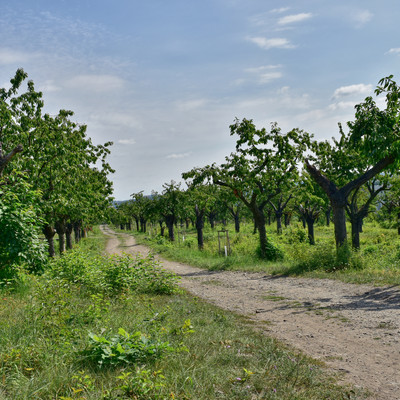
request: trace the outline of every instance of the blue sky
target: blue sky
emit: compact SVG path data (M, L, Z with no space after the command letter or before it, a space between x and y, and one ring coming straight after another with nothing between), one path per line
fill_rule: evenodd
M114 142L109 161L116 172L112 177L116 200L128 199L131 193L143 190L147 194L153 190L162 191L162 184L173 179L180 182L182 172L214 162L220 163L234 149L234 140L229 135L229 126L235 118L252 118L259 127L268 127L275 120L285 131L298 127L314 134L317 139L327 139L338 134L337 123L351 120L354 115L354 105L371 95L380 78L393 74L399 81L400 53L400 4L398 0L364 1L298 0L284 1L250 0L19 0L0 0L0 87L6 86L18 67L22 67L43 93L47 112L54 115L60 109L72 109L75 113L74 120L88 125L88 134L95 143Z

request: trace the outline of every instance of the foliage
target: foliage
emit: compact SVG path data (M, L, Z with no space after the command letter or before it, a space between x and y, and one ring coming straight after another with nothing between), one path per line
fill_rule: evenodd
M109 337L95 335L91 333L89 336L89 346L84 352L85 360L96 362L101 366L113 366L121 364L134 364L152 361L161 358L166 352L170 352L174 350L168 342L162 342L138 331L130 334L120 327L117 334Z
M127 254L121 255L87 257L85 252L78 250L73 250L62 257L52 261L47 274L54 279L64 280L82 285L87 290L92 293L100 292L109 295L119 295L127 291L134 291L142 293L170 294L176 291L176 283L177 279L176 275L162 269L152 255L143 258L139 256L133 257Z
M143 294L138 291L127 292L119 296L105 296L101 289L96 293L86 291L79 276L77 280L46 274L27 277L25 289L11 291L1 290L0 315L0 396L3 400L22 399L104 400L119 399L164 400L170 399L223 400L250 400L255 398L308 399L347 399L355 397L351 390L334 384L318 364L300 355L295 355L276 341L257 333L238 317L182 293L171 295ZM88 349L88 332L102 332L97 336L109 340L116 336L122 347L127 342L136 343L134 339L114 334L122 325L127 332L139 332L151 340L179 349L185 346L187 351L162 352L162 357L143 358L139 365L126 362L119 363L106 357L109 367L99 368L97 363L82 361L82 352ZM79 244L90 258L100 240L96 233ZM74 271L81 271L76 265Z
M19 265L24 264L32 271L37 271L43 268L46 260L45 253L46 247L43 241L39 237L41 221L37 214L37 205L40 193L31 190L30 185L26 182L21 174L14 173L7 180L7 186L4 180L0 180L0 280L3 278L11 278L16 276Z

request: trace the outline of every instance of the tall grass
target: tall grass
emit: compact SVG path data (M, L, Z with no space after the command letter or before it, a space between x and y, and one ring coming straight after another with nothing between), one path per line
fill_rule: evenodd
M361 251L353 251L349 249L350 257L344 261L337 257L334 241L333 224L329 227L320 225L316 227L316 244L312 247L308 242L307 235L301 224L296 222L284 229L282 234L278 236L273 225L267 227L267 234L270 241L281 250L285 259L273 262L264 261L257 256L258 236L253 233L253 224L242 224L241 233L235 233L232 225L216 227L213 231L210 227L205 229L205 241L204 250L198 251L194 228L182 230L175 243L169 242L167 238L156 235L154 229L146 234L134 232L135 237L139 242L149 246L167 258L174 259L207 269L230 270L261 271L267 273L338 279L348 282L382 284L400 284L400 239L395 229L385 228L380 227L376 222L370 221L364 225L364 231L361 235ZM230 237L231 254L227 257L219 252L218 230L227 229Z
M274 340L256 333L245 320L207 304L180 291L171 277L162 273L158 276L149 260L145 262L132 258L130 264L133 270L139 265L143 276L138 281L134 272L127 269L127 256L123 256L121 262L99 255L97 244L102 242L98 235L84 240L80 249L55 261L50 269L42 276L24 275L24 291L17 288L0 290L0 399L8 400L57 399L108 399L187 399L197 400L230 399L354 399L362 397L350 388L338 386L320 364L291 351ZM171 289L161 291L146 283L146 279L163 281L162 287ZM121 275L128 280L121 284ZM111 265L112 274L105 273ZM147 265L152 274L146 275Z

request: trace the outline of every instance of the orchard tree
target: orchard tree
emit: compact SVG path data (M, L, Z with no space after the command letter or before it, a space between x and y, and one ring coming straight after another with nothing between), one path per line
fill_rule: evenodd
M259 250L261 258L274 259L280 257L280 253L267 239L265 224L264 208L270 201L281 193L287 182L294 180L298 174L297 166L310 142L310 136L299 129L295 129L283 135L276 123L271 125L271 131L267 132L265 128L257 129L252 120L244 119L240 122L237 118L230 127L231 135L237 135L236 152L226 157L226 161L219 166L215 165L194 169L188 173L196 181L202 181L208 177L212 177L214 183L223 187L229 188L232 192L251 212L259 234Z
M297 210L300 215L304 225L307 227L309 243L313 246L315 243L314 228L315 221L316 223L326 204L326 195L315 181L307 174L303 174L296 189L295 201Z
M71 222L69 213L74 209L78 208L83 199L90 197L88 190L91 186L87 179L94 176L88 170L94 170L94 164L100 164L100 173L104 176L113 171L104 159L109 153L110 142L103 145L93 145L90 139L86 135L86 126L71 122L72 111L61 110L55 117L42 113L43 105L42 93L35 90L32 80L27 82L27 90L21 94L17 94L23 81L27 76L22 70L18 70L15 77L11 82L12 86L10 90L0 89L0 95L1 99L0 106L0 140L3 148L12 149L11 152L18 150L21 154L13 160L12 167L21 171L25 171L32 189L41 193L40 208L43 224L42 228L49 245L49 253L52 257L55 253L54 246L55 224L60 235L60 250L64 251L64 236L67 231L67 224ZM107 187L102 194L109 193L110 183L103 180ZM7 175L10 171L8 162L3 168ZM8 158L2 154L2 159ZM82 218L74 217L81 221Z
M400 89L390 76L381 80L375 91L375 95L386 94L386 108L382 111L371 97L367 97L364 102L356 106L355 120L347 123L349 130L346 135L340 125L341 137L339 141L334 141L334 145L330 146L328 142L317 144L314 148L317 156L313 165L308 159L305 164L309 173L321 187L327 195L332 206L336 245L338 249L347 243L347 235L345 214L350 194L355 191L386 169L393 170L398 168L400 156L400 137L399 133L400 105Z
M182 205L182 192L180 189L181 184L176 182L172 180L170 183L165 183L163 186L164 190L163 190L159 205L160 209L160 212L164 219L167 227L170 241L175 241L174 225L178 220L180 213Z

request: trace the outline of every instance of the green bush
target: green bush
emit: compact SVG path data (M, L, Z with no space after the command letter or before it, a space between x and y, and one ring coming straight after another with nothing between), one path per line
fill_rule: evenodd
M176 291L177 287L176 283L178 279L176 275L162 269L159 264L152 255L145 257L134 257L127 254L107 256L95 256L89 257L82 251L78 249L67 253L63 257L53 260L47 274L51 277L65 280L79 284L91 293L120 294L126 291L134 291L143 293L166 294L170 294Z
M132 334L127 333L124 329L120 328L117 334L110 337L100 336L89 334L89 347L83 352L85 359L96 363L100 366L127 364L134 364L152 361L161 358L167 352L175 351L168 342L162 342L145 334L138 331Z
M24 181L22 176L13 173L6 184L4 180L0 180L0 280L16 278L18 271L18 266L23 264L33 271L41 270L46 261L46 243L39 238L41 221L38 216L37 207L39 193L35 192L31 190L29 184Z

